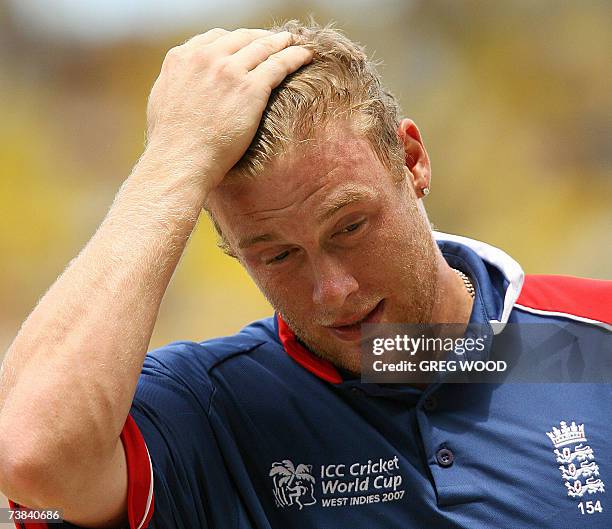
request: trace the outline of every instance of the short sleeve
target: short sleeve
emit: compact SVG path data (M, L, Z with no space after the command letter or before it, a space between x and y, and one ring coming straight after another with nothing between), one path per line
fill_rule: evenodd
M128 416L121 433L121 440L125 450L128 473L128 496L127 500L129 529L141 529L146 528L153 514L154 499L153 492L154 486L152 465L145 442L133 418ZM76 525L66 522L59 524L50 524L38 522L15 522L16 529L23 529L76 528ZM14 509L21 507L9 499L9 506Z
M204 529L233 526L232 520L236 517L236 492L209 417L211 402L214 392L203 358L207 353L201 345L190 342L178 342L152 352L147 355L137 387L130 413L138 427L151 458L154 480L154 512L149 525L149 529Z
M146 357L130 411L121 435L126 454L128 470L128 509L129 529L183 529L223 527L233 527L236 516L236 494L209 420L208 414L213 391L206 368L200 360L204 350L198 343L178 342L149 353ZM46 523L17 526L21 529L47 529ZM65 521L64 525L52 524L49 528L76 528ZM214 511L208 508L214 504Z

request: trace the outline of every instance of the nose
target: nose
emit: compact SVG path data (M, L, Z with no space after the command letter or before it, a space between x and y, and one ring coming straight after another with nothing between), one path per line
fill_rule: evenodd
M353 292L357 291L359 286L356 279L340 261L330 256L323 256L313 263L314 280L313 291L313 301L315 305L321 306L327 308L339 308L343 306L345 301Z

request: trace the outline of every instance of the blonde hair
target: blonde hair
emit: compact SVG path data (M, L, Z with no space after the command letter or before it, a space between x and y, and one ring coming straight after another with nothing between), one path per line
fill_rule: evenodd
M322 27L311 20L305 26L294 19L282 24L273 26L270 31L289 31L295 35L295 42L308 47L314 51L313 60L288 77L272 92L257 131L247 151L231 171L232 178L241 176L254 177L263 172L267 164L293 146L316 138L329 124L340 122L348 122L354 131L367 139L380 162L385 166L398 181L402 178L405 155L403 146L397 134L399 106L394 96L383 87L375 62L368 58L363 47L348 38L331 24ZM207 210L219 237L218 246L230 256L237 257L223 235L214 215Z
M296 36L295 41L312 49L314 53L313 61L287 77L272 93L253 141L244 155L232 170L234 174L253 176L260 174L271 160L280 155L290 146L312 139L330 123L348 120L356 133L361 134L368 140L381 163L396 175L404 165L404 151L397 134L399 107L395 97L383 87L375 62L368 59L363 47L349 39L330 24L322 28L312 20L306 25L292 20L271 28L272 31L289 31Z

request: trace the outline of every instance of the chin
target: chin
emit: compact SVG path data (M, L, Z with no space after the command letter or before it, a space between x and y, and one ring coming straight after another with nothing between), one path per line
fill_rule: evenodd
M356 374L360 374L360 357L361 351L359 343L348 344L344 342L333 340L310 340L299 338L313 353L320 357L343 369L347 370Z

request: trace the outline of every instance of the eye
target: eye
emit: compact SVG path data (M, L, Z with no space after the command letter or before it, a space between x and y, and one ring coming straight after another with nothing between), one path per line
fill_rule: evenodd
M358 222L352 223L348 225L338 232L340 234L350 233L355 231L357 230L363 225L364 221L360 221Z
M270 259L265 263L268 264L273 264L281 262L285 260L291 251L287 250L286 250Z

